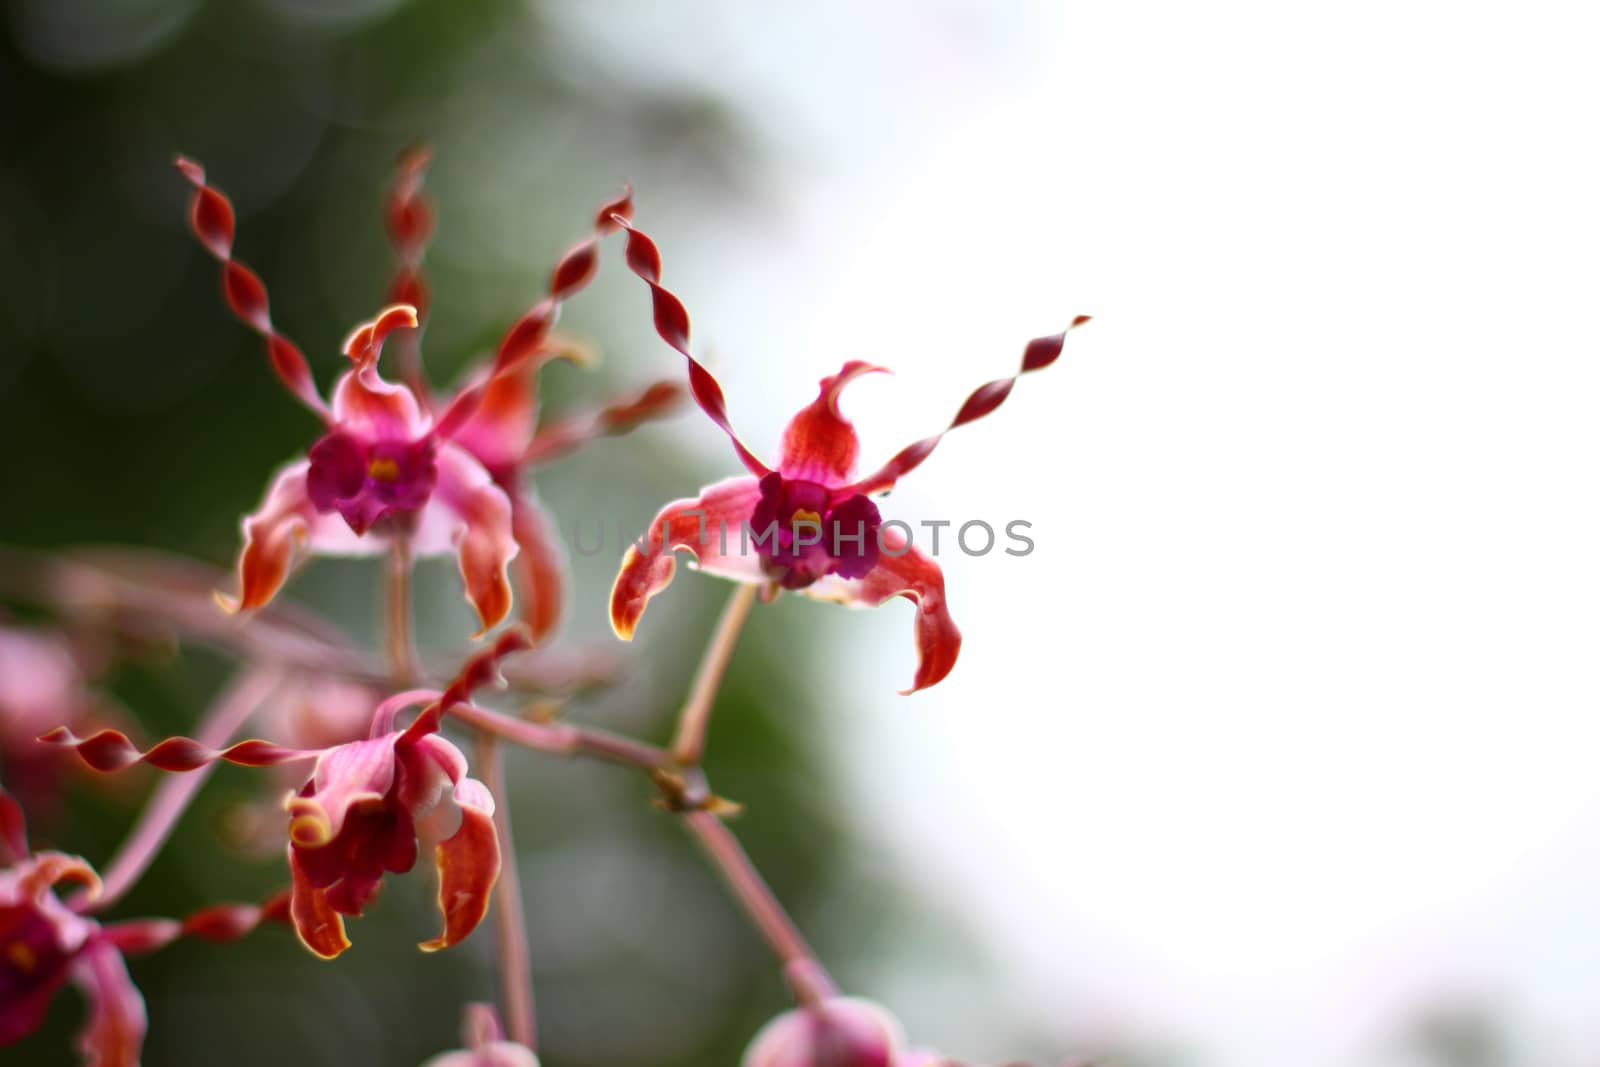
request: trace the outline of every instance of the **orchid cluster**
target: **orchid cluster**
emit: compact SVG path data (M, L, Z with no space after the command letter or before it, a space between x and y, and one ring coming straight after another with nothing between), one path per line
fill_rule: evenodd
M142 745L114 726L89 722L87 690L43 637L0 628L0 753L9 785L0 808L0 1046L33 1032L58 989L73 983L90 1006L78 1043L86 1064L131 1067L139 1062L147 1016L123 960L189 936L229 942L268 922L287 924L310 953L332 961L351 946L347 921L362 915L389 876L409 873L429 851L437 883L439 932L419 942L424 953L459 945L494 911L500 1006L465 1005L465 1047L429 1060L434 1067L537 1067L535 1015L500 753L508 743L559 757L591 757L647 772L663 807L685 825L776 954L796 1002L751 1039L745 1067L926 1067L955 1061L909 1046L895 1018L873 1003L842 995L726 825L736 808L711 790L701 758L719 685L749 610L788 591L852 606L876 606L901 596L913 601L916 668L908 693L938 684L955 667L961 645L938 564L885 524L876 500L927 459L947 431L992 413L1022 376L1056 362L1067 332L1028 342L1018 372L973 391L944 432L913 443L867 474L857 471L859 439L838 404L849 382L884 368L853 360L821 380L818 395L787 424L774 465L762 461L735 433L720 384L692 352L685 305L663 285L659 248L634 222L631 189L599 206L584 237L556 262L545 293L507 329L496 351L452 391L435 392L423 371L420 344L431 300L423 264L434 212L422 189L428 154L416 148L402 154L382 212L398 262L386 303L341 346L348 365L324 398L300 349L273 324L265 284L234 255L235 211L197 163L181 157L176 166L191 188L189 228L220 266L225 305L263 339L271 371L321 425L302 455L272 475L258 510L245 518L235 578L205 603L191 571L175 568L141 579L105 559L49 562L61 610L112 603L115 617L154 615L180 635L238 651L240 671L188 736ZM682 551L699 571L738 582L666 746L546 717L518 717L480 705L476 694L510 674L556 631L567 596L565 555L530 482L536 468L599 436L620 433L675 410L685 395L727 436L742 473L665 505L621 562L608 605L617 637L630 640L650 600L668 587ZM283 852L285 890L258 904L219 904L183 919L101 920L151 864L213 767L222 762L260 770L283 798L265 835ZM537 371L551 359L588 360L586 348L554 331L561 306L589 286L606 239L618 233L626 266L647 284L656 332L683 358L687 374L547 426L538 423ZM28 849L21 803L43 803L41 760L65 753L104 775L142 764L167 774L103 875L82 857ZM312 555L382 555L388 562L387 667L376 668L303 611L274 600L306 557ZM446 683L432 684L412 640L411 572L420 557L453 555L478 628ZM380 367L385 348L397 354L393 377ZM727 530L769 531L751 544Z

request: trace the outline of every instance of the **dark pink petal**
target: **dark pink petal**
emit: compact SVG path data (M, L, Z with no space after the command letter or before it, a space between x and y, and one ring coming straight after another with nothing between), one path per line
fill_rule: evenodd
M85 764L99 771L111 773L142 762L167 772L188 772L218 761L253 767L270 766L318 757L318 752L284 748L263 740L246 740L223 750L213 749L187 737L170 737L142 752L125 734L113 729L103 729L85 738L79 738L67 727L57 727L39 738L41 743L74 749Z
M674 413L685 396L685 390L674 381L656 381L634 397L585 414L569 417L539 429L520 458L524 462L532 464L547 462L566 454L587 441L601 436L626 433L644 422Z
M419 944L423 951L432 952L458 943L470 934L482 920L489 908L491 892L500 872L501 858L493 817L495 800L485 786L475 779L462 778L456 785L452 798L461 811L461 823L456 832L436 847L436 861L439 877L439 904L444 922L441 935Z
M759 478L740 475L705 488L699 497L675 501L661 510L640 542L627 550L612 590L610 610L613 629L622 640L630 640L650 598L668 587L676 570L675 551L689 551L699 569L718 576L749 583L766 582L759 556L746 541L747 525L761 497Z
M507 568L520 549L513 533L510 501L481 464L457 446L446 443L438 453L438 478L434 499L424 513L423 525L428 525L427 513L437 513L445 522L443 537L457 555L467 598L477 612L481 626L479 637L507 617L513 598ZM435 538L419 537L416 549L420 554L434 549Z
M886 373L888 369L861 361L851 361L844 364L839 373L820 380L818 397L790 421L782 438L778 468L784 477L815 482L834 487L848 483L854 472L859 450L859 441L853 424L842 416L838 408L838 397L845 386L861 375L878 372Z
M948 427L936 435L918 441L903 449L878 470L849 487L850 491L867 494L891 489L899 479L921 464L949 431L986 416L1004 401L1021 375L1049 366L1060 356L1068 332L1090 321L1089 316L1077 316L1063 333L1031 340L1025 348L1020 369L1015 376L986 383L970 394Z
M74 979L88 999L89 1013L86 1025L79 1035L77 1045L86 1067L138 1067L146 1026L146 1014L143 998L129 976L122 956L110 943L94 938L77 956L73 967Z
M709 370L693 357L689 350L689 316L682 302L660 284L661 260L659 250L653 240L626 220L618 217L617 222L627 230L625 256L631 270L651 287L654 322L658 334L672 347L685 357L688 365L691 393L702 410L728 437L741 461L749 472L758 476L768 473L769 468L742 443L728 418L725 399L721 387Z
M0 789L0 866L7 866L23 861L29 854L24 816L21 806L14 797Z
M383 379L378 370L378 362L385 339L395 330L416 327L416 310L408 305L393 305L372 320L357 327L345 340L344 351L355 366L336 383L332 405L333 417L343 429L369 442L384 440L415 441L428 430L428 422L417 397L408 386Z
M936 562L909 544L904 535L891 525L881 530L878 564L862 578L851 580L836 576L828 577L801 591L809 596L856 606L875 607L899 595L916 603L914 635L918 654L918 665L912 686L901 694L908 694L934 685L948 675L957 660L962 639L945 603L943 574Z
M298 857L298 850L292 844L287 847L292 883L289 911L290 918L301 941L311 952L324 959L334 959L350 946L341 915L328 904L325 892L312 884Z
M231 257L235 228L233 208L226 196L207 184L204 170L198 163L180 156L175 165L195 189L190 206L190 226L202 245L222 263L224 296L235 316L265 339L270 363L283 384L309 408L325 419L329 416L328 409L318 394L306 360L296 345L276 331L271 322L266 288L254 272Z
M317 849L339 837L352 808L382 804L395 781L395 735L388 736L353 742L327 750L319 756L308 790L289 798L284 805L290 816L290 840L302 848Z

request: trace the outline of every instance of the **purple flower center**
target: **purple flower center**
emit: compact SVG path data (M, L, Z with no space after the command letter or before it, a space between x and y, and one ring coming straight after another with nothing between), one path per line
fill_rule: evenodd
M9 1044L40 1025L52 992L66 980L70 958L58 945L55 926L32 906L0 906L0 1045Z
M412 442L387 439L368 442L342 430L333 430L314 444L309 452L310 466L307 476L307 492L319 512L338 511L357 535L364 534L377 522L392 513L414 511L422 507L430 497L436 481L435 444L431 436Z
M814 482L785 478L775 471L760 479L761 497L750 519L752 541L765 569L783 588L800 589L831 573L849 579L864 577L878 562L881 516L875 505L865 496L857 493L838 500L829 488Z

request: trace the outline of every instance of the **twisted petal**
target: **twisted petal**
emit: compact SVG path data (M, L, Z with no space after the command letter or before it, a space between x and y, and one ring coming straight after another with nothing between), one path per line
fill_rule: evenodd
M962 639L945 603L943 574L936 562L910 545L905 536L891 525L881 529L878 564L862 578L852 579L830 576L801 591L806 595L852 606L875 607L896 596L904 596L916 604L914 634L919 663L911 687L900 692L904 695L930 687L946 677L956 662Z
M853 424L841 414L838 408L838 397L844 387L857 377L874 372L888 373L886 368L859 361L851 361L844 364L839 373L820 380L818 397L791 420L782 437L778 468L785 478L800 479L830 486L845 484L853 476L859 451L859 441Z
M900 478L921 464L949 431L986 416L1002 404L1021 375L1049 366L1056 361L1062 350L1068 332L1090 321L1089 316L1077 316L1062 333L1032 340L1025 347L1020 369L1016 375L986 383L969 395L948 427L939 433L913 443L900 451L878 470L849 487L849 491L864 494L879 492L892 488Z
M310 409L325 419L330 415L318 392L306 361L298 346L277 331L271 322L267 290L257 274L231 256L236 223L232 206L226 196L207 183L204 170L198 163L180 156L176 161L177 168L195 189L190 206L189 219L191 228L204 247L221 263L224 297L230 309L238 319L263 337L271 365L282 383Z
M691 553L699 570L738 581L755 583L766 581L756 552L746 543L746 525L761 497L759 478L739 475L703 489L699 497L671 502L658 513L645 536L626 552L611 593L611 622L618 637L629 641L649 599L669 586L676 568L674 553L681 549Z
M477 612L481 626L478 637L506 618L513 599L507 567L520 550L513 532L511 504L505 492L494 483L486 469L462 448L447 442L439 448L437 483L434 495L423 512L412 550L421 555L453 551L457 555L467 598Z
M328 903L326 890L315 886L300 860L298 849L292 843L287 848L291 879L291 894L289 906L289 917L302 943L317 956L324 959L334 959L350 946L341 915Z
M685 396L685 390L673 380L653 382L637 395L592 412L570 417L538 429L521 458L525 463L544 463L564 455L587 441L601 436L626 433L644 422L674 413Z
M384 549L380 541L356 536L336 512L320 514L312 501L308 486L309 460L301 460L283 469L274 480L259 510L243 519L244 546L238 562L239 596L217 595L218 603L229 612L249 611L264 606L277 594L288 574L308 548L331 554L370 554Z
M661 255L654 241L620 215L616 221L627 231L625 257L630 269L648 285L651 290L654 324L659 336L686 359L692 395L702 410L728 437L738 457L750 473L760 477L770 470L741 440L732 426L727 413L725 397L719 383L707 368L694 358L689 349L690 322L686 308L676 296L660 284Z
M243 766L259 767L318 757L318 752L286 748L261 740L246 740L223 750L212 749L192 739L180 736L168 738L142 752L125 734L113 729L103 729L85 738L79 738L67 727L57 727L39 738L41 743L74 749L85 764L100 772L118 771L142 762L168 772L188 772L219 760Z
M488 789L476 779L463 777L454 785L453 800L460 809L461 821L455 833L436 847L436 862L439 878L438 902L445 923L440 935L419 945L423 951L432 952L458 943L470 934L488 912L491 892L500 872L501 859L494 819L495 802Z
M74 960L73 977L88 999L89 1013L86 1025L79 1035L77 1045L87 1067L138 1067L147 1021L143 998L129 976L121 953L109 942L97 938L89 942Z

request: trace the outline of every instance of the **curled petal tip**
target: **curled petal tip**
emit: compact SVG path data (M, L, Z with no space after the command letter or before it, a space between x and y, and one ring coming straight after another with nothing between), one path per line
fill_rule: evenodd
M1086 315L1077 315L1072 321L1068 328L1071 329L1079 327L1092 321L1092 316Z

